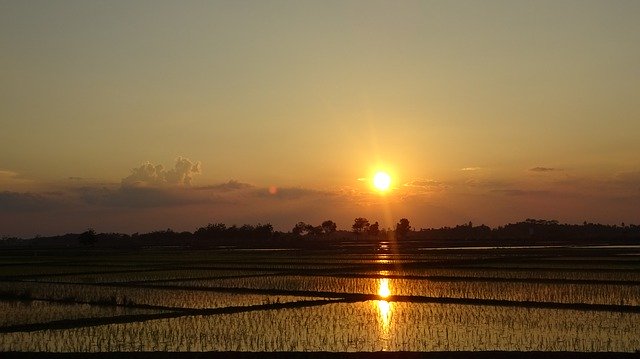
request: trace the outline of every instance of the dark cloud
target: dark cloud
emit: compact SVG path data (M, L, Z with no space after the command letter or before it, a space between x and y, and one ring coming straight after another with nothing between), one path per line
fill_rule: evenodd
M316 190L298 187L285 187L281 188L273 186L269 188L257 188L253 191L253 195L257 197L268 198L272 198L288 200L292 200L299 199L307 197L319 196L326 197L332 194L329 192Z
M194 194L189 188L193 177L201 172L199 162L195 162L183 157L178 157L173 169L165 170L162 165L154 165L148 162L136 168L132 169L132 173L128 176L123 178L119 187L104 186L100 187L94 186L87 186L74 189L82 202L89 205L112 207L127 207L136 208L177 206L191 204L206 203L212 201L212 197ZM81 177L69 177L70 180L82 181Z
M510 196L534 196L547 195L551 193L549 191L539 190L533 190L511 189L495 189L497 190L492 190L491 192L505 195Z
M139 167L132 169L132 174L122 180L122 187L155 187L177 185L184 185L189 186L194 176L201 173L200 162L194 162L186 158L178 157L173 169L165 170L162 165L154 165L148 161Z
M121 186L86 186L77 188L73 190L84 204L92 206L141 208L168 207L199 204L248 204L254 201L276 199L274 200L292 201L309 198L330 196L329 192L297 187L258 187L254 185L234 180L219 184L198 187L180 186L179 184L188 184L187 178L189 173L193 174L195 170L193 162L180 158L174 170L166 171L160 166L154 166L148 163L134 170L133 174L123 180ZM167 184L176 184L172 186Z
M201 186L194 189L201 190L209 190L226 192L254 188L256 187L252 185L247 183L240 182L236 180L231 180L227 182L219 184L206 186Z
M40 192L41 195L50 196L52 196L61 197L66 195L66 193L62 191L47 191L45 192Z
M536 172L545 172L560 171L561 169L554 168L548 167L532 167L534 168L530 168L529 171Z
M128 207L135 208L158 207L166 207L195 204L219 202L217 198L199 195L188 189L173 189L146 187L129 187L124 186L114 189L103 187L84 187L77 189L78 194L83 202L90 205L113 207Z
M640 171L633 172L625 172L619 173L614 177L613 183L617 186L622 188L627 191L640 192Z
M331 192L317 190L299 187L279 187L275 186L267 187L259 187L248 183L240 182L236 180L227 181L229 182L213 185L196 187L194 190L203 191L213 191L228 197L235 197L244 199L255 198L268 198L292 200L313 196L330 196Z
M0 211L41 211L50 210L61 206L64 204L57 198L50 197L58 195L53 193L46 194L26 192L23 193L19 192L4 191L0 193Z
M618 173L615 177L615 182L625 184L640 185L640 171L635 171L637 172L626 172Z
M21 174L13 171L0 169L0 189L8 191L10 190L15 191L19 191L15 186L22 187L26 185L32 185L34 181L24 176ZM26 189L20 189L20 191L23 191Z

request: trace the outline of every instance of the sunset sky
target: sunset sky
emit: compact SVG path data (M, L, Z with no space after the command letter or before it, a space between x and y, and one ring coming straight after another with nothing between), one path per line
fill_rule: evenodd
M557 219L563 222L640 223L640 1L42 1L0 0L0 236L52 235L94 228L100 232L142 232L168 228L191 231L212 221L234 224L271 222L278 230L290 230L298 220L314 224L330 218L345 230L361 215L388 228L405 216L416 229L472 222L494 226L531 218ZM381 194L372 188L371 179L377 169L390 172L393 189Z

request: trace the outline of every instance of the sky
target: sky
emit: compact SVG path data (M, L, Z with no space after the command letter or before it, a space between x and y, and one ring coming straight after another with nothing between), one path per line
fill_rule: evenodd
M329 1L0 1L0 236L54 235L94 228L98 231L132 233L171 228L192 231L209 223L245 224L272 223L278 230L290 230L299 220L316 225L329 218L348 230L357 216L391 228L403 216L417 229L472 223L494 226L531 218L557 219L562 222L640 223L640 29L638 1ZM369 181L377 170L390 172L392 189L380 194Z

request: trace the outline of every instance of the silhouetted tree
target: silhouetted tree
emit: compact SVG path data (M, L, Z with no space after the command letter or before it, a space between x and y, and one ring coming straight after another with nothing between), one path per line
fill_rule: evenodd
M337 231L337 227L336 223L331 220L327 220L323 222L322 222L321 226L324 233L328 235Z
M256 239L271 239L273 236L274 231L273 226L269 223L265 224L258 224L254 229L254 235Z
M197 229L194 233L195 237L202 238L218 239L224 237L227 230L226 224L222 223L218 223L214 224L210 223L205 227L201 227Z
M403 218L396 224L396 228L395 233L397 238L402 239L406 238L409 233L411 229L410 223L408 219L404 218Z
M352 227L354 233L359 234L366 233L370 225L368 220L366 218L358 217L359 218L355 218L354 223Z
M307 223L300 221L302 222L298 222L291 230L292 234L293 234L297 236L302 236L308 234L310 225L306 224Z
M376 223L371 224L368 229L367 232L368 235L374 236L378 236L380 233L379 225L378 222L374 222Z
M309 235L316 237L320 236L323 234L323 230L322 226L319 226L307 225L307 231Z
M79 242L84 245L94 245L96 241L96 233L94 229L90 228L88 230L80 234L79 238Z

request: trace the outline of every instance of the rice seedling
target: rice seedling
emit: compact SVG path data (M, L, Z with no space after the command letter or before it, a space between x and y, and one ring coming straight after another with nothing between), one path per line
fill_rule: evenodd
M486 299L494 299L514 301L526 301L572 303L630 305L640 305L640 286L575 284L522 282L432 281L425 279L388 279L389 284L393 289L392 295ZM251 277L209 280L183 281L171 285L208 288L244 288L321 292L377 294L379 287L379 278L356 278L300 276L271 276L256 278ZM168 283L159 282L152 284L163 285Z
M54 303L45 301L32 300L28 301L0 301L0 327L22 324L40 323L66 319L92 318L144 313L152 313L157 311L134 308L130 308L115 306L111 307L105 306L95 306L88 304L76 304Z
M232 306L246 306L278 302L281 303L305 300L315 300L320 298L279 295L275 296L271 295L222 293L182 290L168 290L153 288L136 288L50 283L18 282L0 282L0 292L13 293L17 297L25 297L30 299L49 300L63 300L71 302L105 304L125 306L144 305L171 308L216 308Z
M30 332L0 332L0 350L65 352L70 351L290 351L389 351L506 350L596 351L633 351L639 348L640 314L601 311L525 308L520 301L640 306L640 273L637 259L586 258L582 260L543 258L511 258L508 251L495 254L467 251L449 251L405 254L296 252L292 253L249 251L204 251L112 253L92 258L76 258L72 265L65 256L11 258L0 270L0 328L14 325L46 323ZM393 295L501 300L514 302L515 306L441 304L393 301ZM113 324L89 326L79 321L60 330L45 324L56 320L106 318L138 313L168 313L175 318L129 319ZM355 293L379 296L379 300L335 303L328 300L312 307L297 307L298 302L319 300L315 295L340 298ZM185 310L239 307L240 309L199 316ZM290 291L298 295L269 295L270 291L276 293ZM250 294L252 288L265 294Z
M4 350L55 351L107 351L158 350L181 351L225 351L229 350L252 351L361 351L400 350L423 351L460 350L535 350L558 351L632 351L640 345L640 340L635 334L640 328L640 315L602 312L580 312L568 310L534 309L405 303L392 303L390 316L386 325L376 300L370 302L331 304L311 308L250 312L209 316L196 316L63 330L47 330L31 333L0 334L0 348Z

